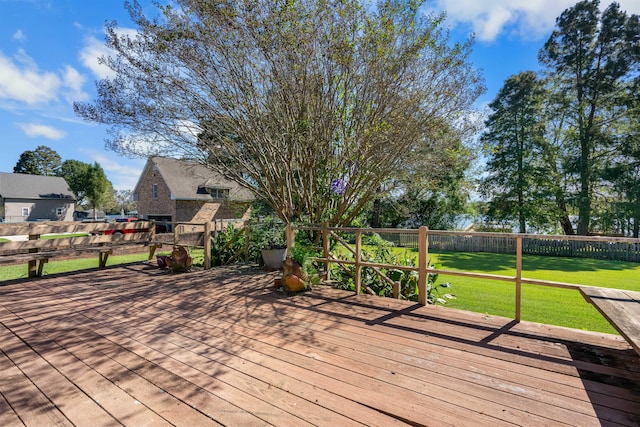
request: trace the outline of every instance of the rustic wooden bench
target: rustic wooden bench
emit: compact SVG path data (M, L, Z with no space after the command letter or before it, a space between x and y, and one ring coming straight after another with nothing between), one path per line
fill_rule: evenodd
M580 287L580 291L584 298L598 309L598 310L624 338L628 341L638 354L640 354L640 292L607 288L593 287Z
M6 224L0 225L0 237L19 236L27 236L27 240L13 240L0 242L0 264L15 264L28 263L28 277L38 277L42 275L43 266L53 258L71 257L78 256L85 252L93 252L98 254L98 268L105 268L109 256L115 248L131 245L148 245L154 241L155 230L152 222L146 221L122 222L92 222L88 223L78 222L53 222ZM53 235L57 238L41 238L46 235Z

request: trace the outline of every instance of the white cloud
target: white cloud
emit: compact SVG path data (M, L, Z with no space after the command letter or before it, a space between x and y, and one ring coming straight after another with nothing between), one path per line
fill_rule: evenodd
M15 40L22 41L26 40L26 36L22 30L20 29L19 29L13 34L12 38Z
M19 49L13 58L7 56L0 50L0 101L24 103L30 106L43 105L59 99L60 95L69 103L78 100L82 101L88 99L88 94L84 92L82 88L87 79L72 67L66 65L60 73L41 70L33 59L24 50Z
M30 123L18 123L18 125L27 136L32 137L36 137L41 136L50 139L55 140L59 140L65 137L66 133L53 127L45 125Z
M505 34L527 39L538 39L549 34L555 25L555 19L566 9L574 5L578 0L492 0L488 1L476 0L436 0L432 9L445 10L449 19L454 25L461 24L470 25L478 40L488 42L494 41L500 36ZM640 13L640 0L619 0L620 8L630 13ZM603 0L600 5L602 10L612 2Z
M75 101L84 101L89 99L89 94L83 91L82 89L88 78L84 75L80 74L77 70L70 66L66 66L63 76L63 80L65 88L64 95L67 102L72 103Z
M26 103L30 105L41 103L45 103L56 98L57 91L61 83L60 79L53 72L43 72L39 71L30 58L21 50L17 56L15 61L4 55L0 50L0 99L7 99Z
M105 42L92 36L85 39L85 46L80 50L79 55L80 62L86 67L91 70L94 75L99 79L111 78L115 76L114 72L110 68L105 65L100 63L100 58L107 58L115 52L106 46ZM132 38L134 38L137 33L135 29L120 28L116 31L121 35L126 35Z
M106 66L99 62L99 58L109 56L110 51L103 42L94 37L88 37L86 40L85 45L79 53L80 62L86 67L91 70L94 75L99 79L110 78L114 76L114 73Z

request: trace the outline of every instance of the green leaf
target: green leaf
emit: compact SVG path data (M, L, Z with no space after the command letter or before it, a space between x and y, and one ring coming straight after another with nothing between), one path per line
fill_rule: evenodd
M402 271L393 269L395 270L389 270L388 276L391 280L396 281L397 281L401 280L403 273Z

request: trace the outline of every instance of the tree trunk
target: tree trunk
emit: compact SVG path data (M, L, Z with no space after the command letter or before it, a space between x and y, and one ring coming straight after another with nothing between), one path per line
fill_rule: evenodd
M591 204L591 170L592 168L590 156L591 146L591 119L586 124L582 118L579 120L580 134L580 150L581 148L579 174L580 188L577 201L578 203L578 215L577 234L585 236L588 235L590 222ZM594 111L593 105L591 111L591 116Z
M524 209L524 205L522 191L520 191L518 195L519 211L519 233L526 233L526 219Z
M565 235L575 235L574 231L573 226L569 218L567 211L566 202L563 195L561 191L558 190L556 194L556 201L559 211L558 219Z
M636 198L636 200L635 204L636 208L634 209L632 217L633 217L633 229L632 227L633 238L638 238L640 233L640 198Z
M381 199L377 198L373 201L371 224L372 229L373 228L381 228L380 220L381 208Z

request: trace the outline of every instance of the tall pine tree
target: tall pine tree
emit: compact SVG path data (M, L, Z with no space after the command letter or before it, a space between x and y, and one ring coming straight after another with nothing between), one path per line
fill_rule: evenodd
M534 72L529 71L512 76L507 80L490 106L492 113L486 122L487 131L481 137L487 161L488 174L481 183L480 190L483 195L490 198L487 215L490 219L508 221L515 220L518 224L519 233L526 233L528 223L538 226L550 222L545 214L550 209L543 209L544 204L539 202L538 192L542 185L543 174L540 167L540 141L544 134L541 104L544 99L544 88Z
M566 112L562 127L564 144L562 161L568 181L564 186L572 192L568 198L573 199L578 213L577 233L584 236L591 231L595 194L605 185L605 178L602 173L604 166L619 149L621 138L617 132L619 125L635 113L629 109L630 99L640 96L633 80L640 63L637 15L628 16L617 3L613 3L600 13L598 0L585 0L564 11L557 20L555 29L539 54L539 59L545 69L554 96L548 99L557 101Z

